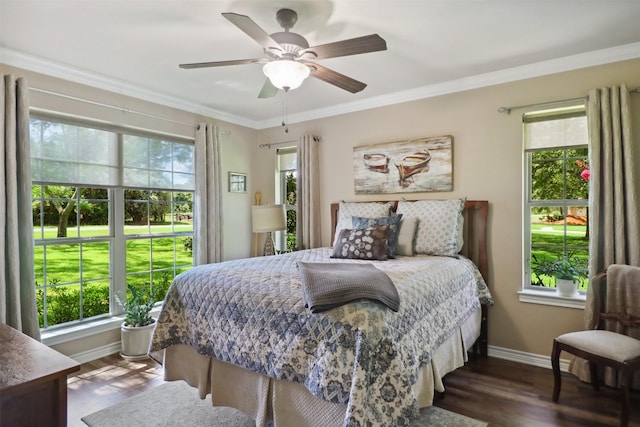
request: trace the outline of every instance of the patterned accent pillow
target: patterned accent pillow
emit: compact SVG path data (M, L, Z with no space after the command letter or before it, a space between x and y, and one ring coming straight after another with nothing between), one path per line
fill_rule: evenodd
M383 225L389 225L390 230L387 247L388 247L388 258L395 258L396 247L399 225L402 218L402 214L375 218L352 217L352 228L365 228Z
M406 256L414 256L414 251L416 231L418 223L419 222L417 217L404 217L399 225L398 237L396 244L396 254Z
M393 202L382 203L378 202L348 202L340 201L339 205L338 218L336 226L335 235L333 244L335 245L339 234L342 229L352 229L352 217L358 217L375 218L389 215L393 206Z
M415 248L416 253L421 254L445 256L458 256L458 239L460 223L459 219L465 204L466 198L446 200L424 200L411 202L399 201L397 211L408 217L418 217L419 221L416 233Z
M388 241L390 230L389 225L383 225L374 227L361 229L342 229L334 246L331 258L341 258L371 260L388 260Z

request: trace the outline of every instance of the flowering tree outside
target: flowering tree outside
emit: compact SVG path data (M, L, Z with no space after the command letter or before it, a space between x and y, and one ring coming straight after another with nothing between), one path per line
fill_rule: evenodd
M590 169L587 162L588 148L576 148L556 149L536 151L531 154L531 164L532 184L530 197L532 201L531 216L531 286L555 287L555 278L547 272L542 272L542 266L556 260L571 259L581 264L586 264L588 259L588 201ZM586 290L587 279L585 274L580 281L580 290Z

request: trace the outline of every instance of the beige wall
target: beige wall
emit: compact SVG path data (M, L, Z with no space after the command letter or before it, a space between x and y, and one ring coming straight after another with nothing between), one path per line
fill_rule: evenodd
M490 309L489 343L493 346L546 356L550 354L553 337L568 331L581 329L583 310L518 302L517 292L522 288L522 190L521 111L515 111L510 115L498 113L497 107L522 105L584 96L592 88L624 83L630 88L640 87L640 60L634 60L437 97L292 125L288 137L308 133L321 136L321 207L327 213L331 202L376 199L376 195L356 196L353 189L352 147L417 137L452 135L454 139L454 191L445 193L410 193L410 198L448 198L465 196L470 199L487 199L490 203L490 283L496 305ZM275 142L285 137L280 127L260 132L261 142ZM640 94L632 95L635 135L640 136ZM322 221L323 245L330 245L330 224L328 214ZM254 156L262 153L255 147ZM396 194L390 198L401 198Z
M250 229L250 209L255 191L263 193L263 203L275 201L275 149L258 148L259 143L274 143L295 140L302 134L320 135L321 207L327 213L330 203L342 200L376 200L376 195L356 196L353 190L352 149L357 146L425 136L450 135L454 136L454 191L445 193L411 193L411 198L444 198L465 196L471 199L490 200L490 283L496 304L490 311L489 345L540 355L550 355L552 337L564 332L581 328L582 310L519 303L517 293L522 287L521 257L522 253L522 187L521 110L508 115L497 113L497 107L519 105L583 96L592 88L625 83L631 88L640 87L640 59L436 97L291 125L286 135L281 127L257 131L124 96L1 65L0 71L28 77L31 86L128 108L188 123L187 127L41 94L32 94L31 106L190 137L194 135L195 123L205 120L231 133L222 135L222 156L225 260L252 255L253 238ZM119 331L114 330L90 338L53 346L67 355L78 354L119 341ZM247 194L231 194L226 191L228 171L249 173ZM635 134L640 136L640 95L632 95ZM323 244L329 245L330 226L328 214L322 221Z

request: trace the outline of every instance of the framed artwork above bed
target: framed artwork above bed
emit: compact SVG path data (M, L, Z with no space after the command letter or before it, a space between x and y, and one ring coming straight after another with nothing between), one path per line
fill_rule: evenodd
M356 194L403 193L422 192L444 192L453 190L452 155L452 147L453 137L449 135L434 137L427 137L365 146L353 147L354 186Z

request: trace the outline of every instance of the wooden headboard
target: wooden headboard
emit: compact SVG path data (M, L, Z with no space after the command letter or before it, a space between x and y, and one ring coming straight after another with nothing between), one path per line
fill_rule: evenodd
M464 243L461 254L472 260L476 265L488 286L489 272L487 238L488 206L488 201L483 201L467 200L464 207L463 213L464 219ZM482 309L482 318L481 335L479 339L479 350L482 357L487 357L488 335L487 319L488 313L487 307L483 304ZM331 203L331 242L334 242L335 229L338 222L338 213L339 203ZM397 210L397 201L393 201L393 210ZM375 202L385 203L389 201L376 201Z

